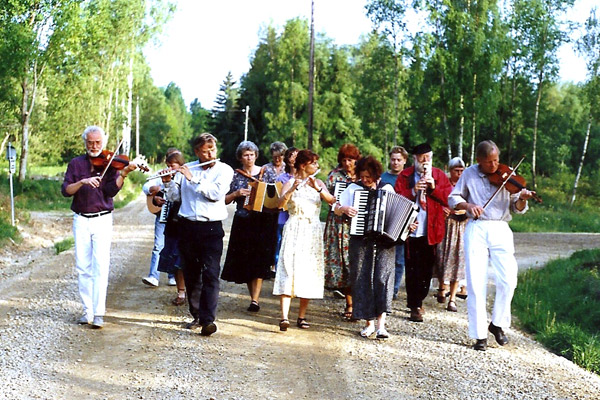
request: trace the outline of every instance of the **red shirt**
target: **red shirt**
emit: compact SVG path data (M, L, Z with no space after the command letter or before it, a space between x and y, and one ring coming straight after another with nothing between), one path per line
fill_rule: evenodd
M452 187L445 173L440 169L432 167L432 176L435 182L435 189L431 190L427 190L427 236L429 245L434 245L439 243L443 240L445 233L445 215L443 211L443 207L448 207L448 197L452 189ZM399 194L415 202L415 196L413 193L415 168L412 166L403 170L399 175L395 185L395 191Z

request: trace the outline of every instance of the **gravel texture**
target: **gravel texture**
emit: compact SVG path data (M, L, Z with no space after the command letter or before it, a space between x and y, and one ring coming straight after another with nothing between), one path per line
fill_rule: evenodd
M425 323L409 323L403 297L394 302L395 311L388 319L388 329L392 335L388 341L364 339L357 335L362 323L343 322L339 315L345 304L326 293L325 300L312 302L307 313L312 326L307 332L293 326L285 333L278 332L279 299L270 295L271 282L264 282L260 313L254 314L245 311L249 301L245 286L222 283L216 334L206 339L181 327L188 319L186 307L175 307L170 304L176 289L166 285L166 277L161 277L161 286L155 289L142 285L141 278L147 271L152 243L152 216L145 212L142 198L116 213L106 325L103 330L94 330L74 324L81 312L71 250L55 256L52 244L70 235L71 215L56 213L33 214L31 223L21 228L26 240L18 246L8 245L0 253L0 399L280 399L284 398L325 399L600 399L600 378L547 351L528 336L515 330L508 331L509 345L499 348L489 336L490 347L487 352L474 352L467 334L466 303L458 299L458 313L449 313L431 297L426 301ZM536 266L553 256L565 255L578 248L599 246L600 236L558 235L539 237L527 234L517 234L517 254L522 266ZM294 299L290 316L296 316L298 303ZM556 248L568 249L558 254Z

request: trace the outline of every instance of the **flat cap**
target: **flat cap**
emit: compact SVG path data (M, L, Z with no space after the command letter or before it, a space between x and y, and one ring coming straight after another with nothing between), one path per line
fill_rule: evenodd
M431 146L427 143L421 143L413 148L412 154L415 155L419 155L427 153L432 151L432 150Z

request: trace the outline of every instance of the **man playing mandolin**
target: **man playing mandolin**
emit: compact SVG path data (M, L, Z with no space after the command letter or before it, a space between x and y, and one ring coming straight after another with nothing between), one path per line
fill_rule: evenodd
M100 156L107 140L107 136L99 126L88 126L82 136L87 154L72 159L68 165L61 191L64 197L73 197L71 208L74 213L73 232L75 243L75 257L79 291L83 303L84 313L77 323L82 324L91 324L91 328L102 328L105 311L105 303L108 283L112 229L113 198L120 190L128 173L138 167L133 161L119 170L108 165L104 168L95 168L92 160Z
M476 151L477 164L467 167L449 196L448 203L452 209L465 210L470 218L465 231L465 252L468 295L467 302L470 338L477 339L473 349L483 351L487 349L487 331L491 332L500 346L505 345L509 341L502 329L510 327L511 317L510 305L517 282L518 267L514 254L513 235L508 223L512 219L510 212L525 213L528 208L527 200L536 194L525 188L512 194L503 186L495 186L488 177L499 169L499 149L493 141L487 140L478 144ZM490 325L487 324L487 272L489 261L495 270L496 276L496 294Z

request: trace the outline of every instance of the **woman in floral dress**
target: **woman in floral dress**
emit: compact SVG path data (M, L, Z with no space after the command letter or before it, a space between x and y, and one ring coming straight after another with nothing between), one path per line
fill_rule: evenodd
M330 209L327 219L324 238L325 260L325 288L331 290L340 297L345 297L346 305L343 315L346 320L352 320L352 298L349 280L349 257L348 253L350 220L346 215L337 216ZM352 144L345 144L340 147L337 158L338 166L329 173L326 184L329 192L334 194L335 183L339 181L350 183L356 181L355 168L356 161L360 158L360 150Z
M452 312L457 312L456 297L462 295L458 293L459 282L465 279L465 268L464 235L467 221L467 217L463 210L453 211L445 208L446 218L445 236L443 240L438 246L436 254L435 276L437 276L439 284L437 299L439 303L444 303L447 289L449 288L449 297L446 309ZM449 180L453 188L458 181L465 167L463 160L459 157L455 157L448 163L449 173ZM448 282L449 286L445 284Z

